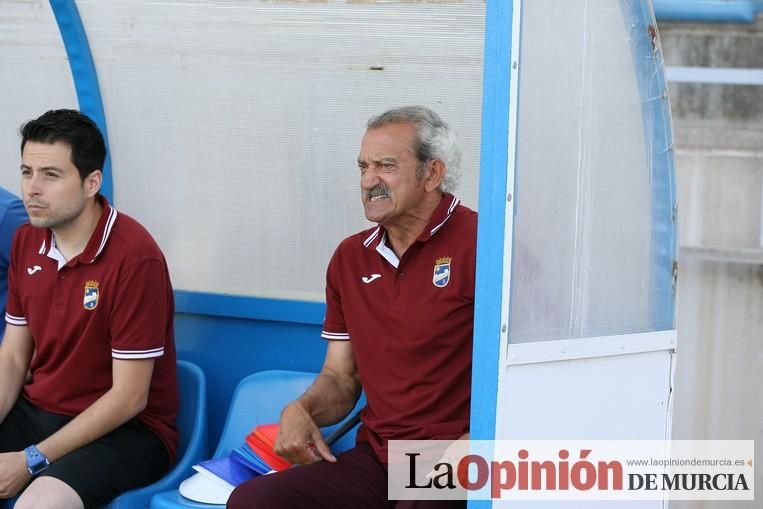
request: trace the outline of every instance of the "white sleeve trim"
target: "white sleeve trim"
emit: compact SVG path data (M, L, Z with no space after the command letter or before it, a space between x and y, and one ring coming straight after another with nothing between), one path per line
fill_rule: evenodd
M112 349L112 358L119 359L125 359L129 360L134 359L143 359L159 357L163 356L164 352L164 347L144 350L126 350Z
M349 340L350 338L349 333L337 333L322 331L321 336L322 338L330 340Z
M25 317L23 316L15 316L10 314L6 312L6 322L9 324L17 326L25 326L27 325L27 321Z

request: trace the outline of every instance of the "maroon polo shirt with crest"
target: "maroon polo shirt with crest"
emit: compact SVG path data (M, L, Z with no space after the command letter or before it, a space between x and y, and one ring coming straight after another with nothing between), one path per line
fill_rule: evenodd
M387 462L386 442L390 440L455 439L469 430L477 213L459 204L453 195L445 194L424 231L399 260L387 243L384 226L378 226L345 239L335 251L327 271L327 308L322 337L329 340L349 340L368 403L362 415L362 424L357 440L369 442L382 462Z
M83 252L67 262L56 247L52 231L25 224L16 231L12 247L6 320L9 324L28 327L34 340L36 351L30 366L32 381L24 386L23 397L44 411L73 416L80 414L112 387L112 359L155 359L147 406L136 418L158 435L168 450L170 461L174 461L178 435L175 425L178 401L173 323L174 307L173 294L166 262L158 246L148 232L133 219L111 207L105 199L101 198L102 214L96 228Z

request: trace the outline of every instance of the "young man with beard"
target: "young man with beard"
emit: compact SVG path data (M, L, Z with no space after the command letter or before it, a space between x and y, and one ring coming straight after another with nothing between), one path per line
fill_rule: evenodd
M22 197L31 222L18 229L12 247L5 335L0 348L0 499L21 494L15 509L101 507L122 492L148 484L160 478L174 461L177 439L175 424L178 402L173 324L174 304L168 270L161 251L146 230L129 216L118 212L99 194L106 151L103 137L93 121L76 110L55 110L25 124L21 130L21 172ZM29 370L32 380L24 384Z

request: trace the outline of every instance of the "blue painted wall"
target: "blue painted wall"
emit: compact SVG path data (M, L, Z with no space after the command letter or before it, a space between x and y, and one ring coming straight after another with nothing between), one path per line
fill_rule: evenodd
M320 325L278 321L258 320L201 315L177 312L175 322L178 358L193 362L201 367L207 378L208 398L209 438L210 448L215 448L221 432L231 396L238 381L248 374L268 369L288 369L318 372L325 356L326 343L320 336Z

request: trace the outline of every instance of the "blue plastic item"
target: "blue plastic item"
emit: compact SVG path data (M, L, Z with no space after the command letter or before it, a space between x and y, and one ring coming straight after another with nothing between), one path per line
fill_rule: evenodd
M282 408L285 404L301 395L316 377L316 373L276 370L259 372L248 376L239 382L234 392L229 410L219 443L213 457L217 458L229 454L231 450L240 446L245 438L256 425L278 422ZM181 496L176 489L156 494L151 500L151 509L176 509L195 508L218 509L225 506L193 502ZM337 441L331 449L336 453L354 446L357 426ZM348 419L360 408L365 405L365 398L361 397L354 410L349 414ZM326 436L342 423L322 429Z
M142 488L124 493L112 501L105 509L143 509L149 507L151 497L158 492L177 488L182 481L194 473L192 466L208 456L208 447L206 389L205 376L200 368L194 364L180 359L177 364L177 370L180 398L180 405L177 422L180 433L180 439L177 453L179 459L175 467L164 477L155 483Z

